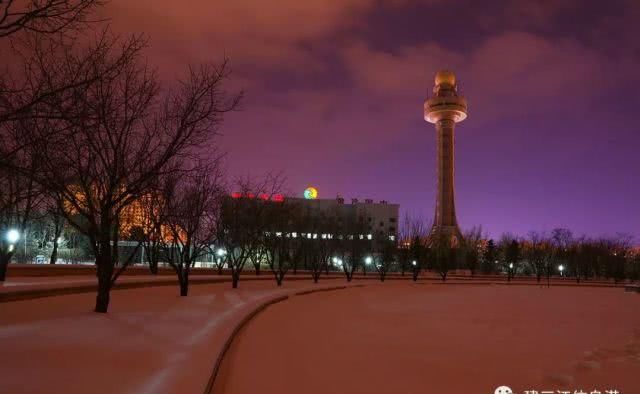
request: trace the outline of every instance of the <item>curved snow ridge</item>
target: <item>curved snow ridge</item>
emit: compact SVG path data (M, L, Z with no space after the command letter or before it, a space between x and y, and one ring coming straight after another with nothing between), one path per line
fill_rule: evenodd
M355 285L347 285L327 287L297 291L287 294L274 297L261 302L241 319L237 323L225 341L216 358L210 377L204 390L204 394L212 394L215 382L225 357L234 340L246 325L250 322L260 313L270 306L287 300L291 297L296 296L308 295L313 293L340 290L356 287L364 287L364 284L359 284Z
M50 283L46 282L36 283L19 284L6 283L0 286L0 303L27 300L48 297L70 295L74 294L96 292L97 280L80 280L74 279ZM177 279L174 277L158 277L141 279L135 278L123 278L115 284L112 290L121 290L162 286L173 286L177 285ZM225 277L216 276L202 277L197 276L190 278L190 285L229 283L232 281L231 277ZM263 276L246 276L241 279L244 281L268 281L273 279L265 275ZM308 277L292 277L287 280L308 280ZM328 279L335 279L333 276Z

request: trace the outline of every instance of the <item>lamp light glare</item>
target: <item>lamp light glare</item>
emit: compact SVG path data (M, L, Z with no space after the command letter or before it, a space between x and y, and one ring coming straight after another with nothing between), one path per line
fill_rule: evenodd
M15 244L20 238L20 234L18 230L15 229L11 229L7 232L6 237L7 241L11 244Z

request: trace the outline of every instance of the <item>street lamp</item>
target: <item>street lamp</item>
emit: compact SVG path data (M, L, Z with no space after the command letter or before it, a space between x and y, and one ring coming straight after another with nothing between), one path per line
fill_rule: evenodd
M414 267L417 266L417 261L413 260L412 263L412 264Z
M367 256L365 259L365 264L369 265L371 264L373 260L371 256Z
M7 232L6 237L6 238L10 245L11 244L15 244L20 238L20 234L18 230L14 229L11 229Z
M221 248L220 248L218 249L217 249L216 253L218 257L222 257L226 255L227 253L225 249Z
M563 272L565 267L561 264L558 268L560 272L560 275L563 276Z
M513 269L514 266L513 263L510 263L509 266L510 269Z

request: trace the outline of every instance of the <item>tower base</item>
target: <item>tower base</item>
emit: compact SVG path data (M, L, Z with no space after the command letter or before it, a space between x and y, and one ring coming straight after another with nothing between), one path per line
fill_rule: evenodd
M457 226L440 226L434 225L431 230L430 238L435 239L448 240L452 248L456 248L460 246L463 241L463 237L461 232Z

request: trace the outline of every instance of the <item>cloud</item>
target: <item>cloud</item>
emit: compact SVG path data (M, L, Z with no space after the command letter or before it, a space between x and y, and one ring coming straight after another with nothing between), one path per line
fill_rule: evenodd
M262 0L191 0L187 3L164 0L113 0L104 11L110 18L118 31L144 32L152 38L152 52L159 56L168 52L182 60L189 59L197 60L225 54L235 59L236 63L272 67L316 70L317 63L312 52L302 45L310 41L326 39L337 32L354 24L362 14L376 4L376 0L274 0L266 2Z
M458 76L461 90L472 99L470 103L471 109L493 117L529 112L544 111L552 107L560 107L557 97L565 97L569 100L588 101L603 91L618 86L624 81L625 74L613 72L616 68L607 55L571 39L552 39L525 32L513 31L489 36L477 47L464 53L452 51L435 42L400 48L391 53L375 50L360 42L343 50L345 61L359 87L380 95L386 95L389 101L406 98L416 99L418 92L426 97L433 83L432 77L438 69L448 68L454 70Z

